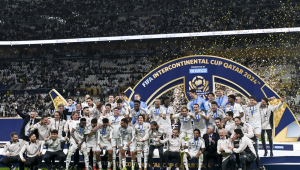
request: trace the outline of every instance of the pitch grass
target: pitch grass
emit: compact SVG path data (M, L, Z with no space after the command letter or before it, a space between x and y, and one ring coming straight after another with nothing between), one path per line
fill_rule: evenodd
M7 168L1 167L0 170L9 170L9 168ZM42 168L42 170L47 170L47 168ZM80 168L80 170L84 170L84 168ZM24 170L27 170L27 168L24 168ZM17 167L16 170L19 170ZM108 170L106 169L101 169L104 170Z

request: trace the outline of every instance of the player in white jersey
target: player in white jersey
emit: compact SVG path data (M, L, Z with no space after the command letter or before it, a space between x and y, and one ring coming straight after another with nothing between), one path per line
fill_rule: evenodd
M97 145L98 141L97 143L98 135L98 130L97 121L99 121L95 118L94 117L91 121L91 125L89 125L86 127L89 133L88 134L87 141L86 139L87 143L87 149L88 155L90 155L90 151L92 151L93 155L92 154L93 158L93 170L96 170L96 150L98 143Z
M149 144L148 140L145 140L143 139L146 134L149 133L150 128L150 124L145 122L144 121L145 118L144 115L139 115L138 118L138 123L135 124L135 130L136 142L137 158L139 169L140 170L142 169L142 150L144 153L144 168L145 170L147 169L148 159L148 154Z
M109 119L110 124L113 129L111 132L111 142L113 153L112 152L113 164L113 170L116 170L116 150L117 146L119 147L123 146L121 145L121 141L118 131L119 131L121 120L125 117L119 115L120 113L118 108L116 106L113 111L114 115L115 116L110 116ZM121 154L119 154L119 160L121 160ZM121 165L121 163L119 163L119 168Z
M188 158L191 159L195 158L198 159L198 170L202 170L201 169L203 162L203 153L205 148L205 144L204 140L200 137L200 131L199 129L195 129L194 132L194 137L189 139L186 146L185 144L183 147L186 148L188 148L188 152L185 152L184 156L183 157L183 161L185 168L185 170L189 170L188 165Z
M206 120L208 120L208 118L206 117L204 112L199 110L199 106L197 103L193 105L193 111L194 109L193 113L190 113L190 118L191 116L194 120L194 129L199 129L200 131L201 137L203 137L203 136L206 132Z
M112 109L115 109L113 108L117 107L117 103L115 101L114 95L109 95L109 101L106 103L105 102L105 106L107 104L110 104Z
M122 144L121 148L122 160L123 170L127 170L126 167L126 159L125 154L128 150L129 148L132 156L132 170L134 170L135 166L136 159L135 155L136 145L135 135L135 131L134 127L128 125L128 120L125 118L124 117L121 121L121 126L119 129L119 133L121 140Z
M155 101L154 106L149 109L149 113L146 116L146 121L148 121L150 116L151 121L155 121L159 124L157 125L163 126L164 120L166 120L166 112L164 108L159 104L161 104L161 100L159 99L155 99Z
M227 111L226 114L226 121L227 119L226 123L225 130L226 131L228 136L229 136L233 135L231 133L234 128L235 130L235 122L233 118L233 112L231 111Z
M86 119L86 120L87 125L86 123L87 126L91 125L92 116L91 118L90 113L90 108L88 107L84 107L83 110L83 117L81 117Z
M281 101L279 104L275 105L271 105L267 102L271 99L276 99L273 97L269 99L267 98L262 98L261 103L261 105L259 109L260 110L261 124L262 129L261 134L261 138L263 147L265 151L264 156L267 156L268 154L266 146L265 137L265 133L266 131L268 138L270 147L270 157L273 157L273 144L272 133L274 126L274 112L283 106L285 99L282 95L281 100Z
M167 96L164 100L164 104L160 106L163 107L165 109L166 117L166 118L163 122L164 129L166 129L168 137L169 136L173 135L172 134L172 130L171 126L172 128L171 122L170 115L175 113L174 109L172 105L170 105L170 100Z
M212 103L211 101L211 107L208 111L207 113L208 121L207 121L208 123L214 125L215 127L215 120L218 116L223 122L225 118L225 115L222 109L218 108L218 106L217 102L213 101Z
M237 116L241 118L244 123L245 121L245 117L243 111L244 113L242 106L239 104L235 102L235 95L229 95L228 98L228 104L226 105L225 112L230 111L234 112L233 113L233 117L237 117Z
M117 106L119 110L119 111L121 114L121 115L125 117L125 116L129 114L129 110L127 106L126 105L122 105L122 101L123 100L119 99L117 101Z
M77 123L72 129L71 133L72 139L71 137L70 143L71 143L69 148L68 153L66 160L66 170L68 169L71 159L72 154L76 151L77 148L81 151L84 156L85 168L85 170L88 170L89 166L89 158L87 153L86 138L89 132L88 131L86 127L86 119L81 117L80 122L81 123Z
M130 123L131 122L133 123L131 124L136 124L136 123L138 120L138 116L141 115L145 116L147 115L147 111L144 109L140 107L140 102L139 100L135 100L134 103L134 108L130 110L130 114L125 118L128 118Z
M208 108L208 112L209 111L212 105L211 105L214 100L215 100L215 96L214 93L210 92L210 94L209 92L207 96L208 98L208 99L205 103L205 107Z
M90 98L90 95L88 93L85 97L85 101L81 104L82 108L87 107L88 107L88 98Z
M112 152L111 137L111 133L113 130L113 129L110 125L109 127L109 122L108 118L103 118L102 120L102 124L99 129L98 132L98 139L97 152L96 152L98 164L99 170L103 169L102 168L102 164L101 161L100 152L104 150L105 148L108 153L108 157L107 168L109 170L111 170Z
M111 116L113 116L113 112L111 110L111 104L106 104L105 107L105 111L101 112L103 113L99 115L98 123L102 124L103 121L101 121L105 118L107 118L107 119Z
M189 116L191 115L188 115L188 111L187 107L182 107L181 109L181 113L173 116L172 115L172 119L178 119L181 124L180 131L180 137L184 140L187 135L188 139L191 139L193 136L193 130L191 120L193 119Z
M126 101L126 94L125 93L121 93L120 96L116 96L117 101L119 99L123 100L122 101L122 106L126 106L129 110L130 113L131 108L129 103L130 102Z

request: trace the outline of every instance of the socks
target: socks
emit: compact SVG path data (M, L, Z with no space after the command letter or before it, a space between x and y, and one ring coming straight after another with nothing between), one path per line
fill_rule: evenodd
M132 160L132 168L136 167L135 166L136 161L134 160Z
M147 170L148 165L148 161L147 163L148 159L148 152L145 152L144 150L144 169Z
M124 158L123 160L122 158L122 163L123 167L126 167L126 158Z
M98 164L98 168L101 168L102 170L102 164L100 160L97 164Z
M96 165L96 161L97 163L96 158L96 154L93 154L93 165L95 168Z
M113 148L112 159L113 157L113 165L115 168L116 164L116 148Z
M142 169L142 161L141 157L141 155L142 157L141 152L137 152L137 160L139 168L140 169Z
M203 162L203 154L200 154L199 158L198 159L198 170L202 170L201 169Z
M122 165L121 160L123 162L121 151L120 149L119 152L119 166L121 170ZM125 165L126 165L126 158L125 160ZM124 166L124 167L125 167L125 166Z
M111 162L108 161L108 163L107 168L111 168Z
M183 162L186 170L189 170L188 165L187 155L185 154L184 153Z

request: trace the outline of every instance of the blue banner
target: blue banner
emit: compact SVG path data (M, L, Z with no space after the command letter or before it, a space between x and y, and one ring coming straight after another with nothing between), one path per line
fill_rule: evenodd
M215 83L233 89L246 98L252 95L256 97L259 102L264 97L270 97L274 96L279 99L279 96L270 88L268 84L251 70L248 68L236 62L224 58L213 56L204 56L191 56L179 58L160 65L145 76L132 88L128 88L125 92L128 98L132 100L135 93L139 93L141 96L141 100L146 102L148 105L153 103L155 99L159 97L166 92L177 86L184 86L185 96L188 101L191 100L187 92L191 89L196 89L197 95L206 99L209 92L215 92ZM275 136L274 141L283 142L294 142L299 140L299 135L296 137L287 137L287 133L288 125L294 122L298 125L292 128L299 131L299 125L291 111L285 103L281 108L274 113L275 129ZM272 104L276 104L280 102L280 100L274 100Z

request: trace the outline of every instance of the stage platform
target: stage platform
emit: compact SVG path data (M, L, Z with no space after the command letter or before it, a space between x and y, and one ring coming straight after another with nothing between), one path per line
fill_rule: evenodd
M261 165L266 166L264 167L268 170L280 170L284 169L293 170L299 170L300 168L300 142L298 143L274 143L274 157L270 157L269 155L265 157L263 156L264 152L264 151L261 146L261 143L260 146L259 154L261 161ZM158 161L159 157L158 152L157 148L154 152L154 156L153 156L155 164L155 170L159 170L159 165ZM195 170L198 165L197 161L195 159L188 162L191 170ZM0 153L2 153L4 145L2 145L6 143L5 141L0 141ZM129 169L131 165L131 157L127 157L127 165ZM80 164L83 168L83 160L81 155L80 160ZM172 170L173 170L175 164L176 164L175 160L172 160L171 165L174 165L173 166ZM64 151L66 154L67 152L67 146L66 144ZM150 166L148 164L148 169L150 170ZM1 154L0 159L3 157ZM205 170L205 167L201 169ZM43 152L47 151L45 150L45 148ZM104 165L103 169L106 166ZM255 165L252 167L255 168ZM1 164L0 167L2 166Z

